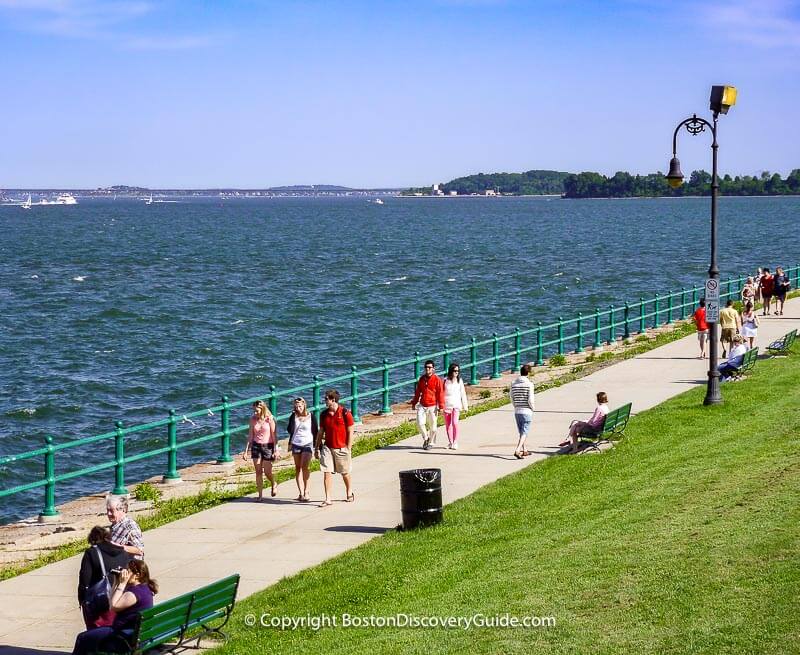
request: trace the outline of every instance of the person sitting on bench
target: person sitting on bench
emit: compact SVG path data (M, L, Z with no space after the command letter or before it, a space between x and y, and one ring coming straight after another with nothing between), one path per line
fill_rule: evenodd
M608 404L608 398L606 392L598 392L596 396L597 404L593 414L588 421L584 421L574 420L570 425L568 438L559 445L561 448L567 445L571 442L572 446L570 452L575 454L578 450L578 444L580 437L595 437L602 431L606 416L609 412Z
M726 362L717 367L721 377L721 381L728 381L739 369L743 362L745 354L748 350L742 335L736 335L733 339L733 347Z

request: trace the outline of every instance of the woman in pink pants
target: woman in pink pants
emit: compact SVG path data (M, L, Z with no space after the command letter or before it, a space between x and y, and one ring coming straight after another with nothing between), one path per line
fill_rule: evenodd
M464 384L460 374L460 368L458 363L454 362L450 364L444 384L444 416L446 432L449 444L449 448L454 450L458 449L459 413L468 409L468 403Z

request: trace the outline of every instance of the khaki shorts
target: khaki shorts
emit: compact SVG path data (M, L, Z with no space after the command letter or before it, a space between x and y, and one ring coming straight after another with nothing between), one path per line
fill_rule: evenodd
M721 328L721 342L732 342L734 337L736 333L736 328Z
M320 450L320 471L328 473L350 474L351 470L351 452L349 448L333 448L323 445Z

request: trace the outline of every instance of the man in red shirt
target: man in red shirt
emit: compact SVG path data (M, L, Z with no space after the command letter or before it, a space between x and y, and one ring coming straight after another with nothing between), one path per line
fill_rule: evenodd
M706 338L708 334L708 325L706 321L705 299L703 298L699 300L699 308L694 312L693 317L696 326L700 350L700 358L704 360L706 356L705 349Z
M417 422L420 433L423 438L423 449L430 449L436 441L437 429L437 409L444 409L444 385L442 379L435 374L435 366L433 360L426 360L425 365L425 373L419 378L411 404L412 410L417 409Z
M341 473L345 486L347 502L354 502L351 480L351 453L354 425L352 413L339 403L340 395L336 389L328 389L325 393L326 409L320 415L319 427L315 443L314 457L320 460L320 469L324 475L325 500L322 505L323 507L332 505L331 498L332 477L334 473Z

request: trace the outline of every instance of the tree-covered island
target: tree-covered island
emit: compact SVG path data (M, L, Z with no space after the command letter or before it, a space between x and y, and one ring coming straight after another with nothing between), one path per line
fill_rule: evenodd
M710 195L711 174L703 170L693 171L684 185L676 189L670 188L664 175L660 172L643 175L635 175L620 171L610 177L594 172L585 172L574 174L549 170L533 170L521 173L482 173L457 178L449 182L428 187L407 189L402 195L546 195L559 194L566 198L674 197ZM794 169L784 180L779 173L772 174L766 171L757 176L720 176L720 194L733 196L800 195L800 169Z

